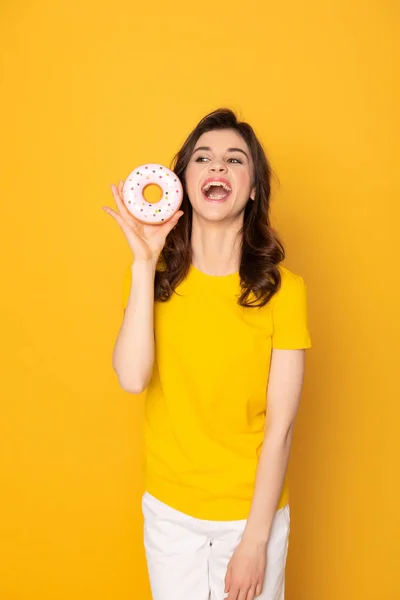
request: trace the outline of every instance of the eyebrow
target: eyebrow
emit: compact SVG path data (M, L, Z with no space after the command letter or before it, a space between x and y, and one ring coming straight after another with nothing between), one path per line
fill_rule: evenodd
M240 152L246 156L248 158L249 158L247 153L243 150L239 148L232 147L227 149L227 152ZM211 151L211 149L210 147L202 146L203 147L199 147L194 150L193 154L198 151Z

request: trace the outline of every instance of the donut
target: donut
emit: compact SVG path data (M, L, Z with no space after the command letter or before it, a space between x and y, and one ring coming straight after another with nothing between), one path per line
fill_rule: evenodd
M146 224L160 224L169 220L178 210L182 202L183 194L183 190L182 185L175 173L163 165L150 163L142 165L138 167L128 175L123 187L123 201L128 211L133 215L136 220ZM160 201L153 203L148 202L143 195L144 189L150 184L155 184L162 189L163 195Z

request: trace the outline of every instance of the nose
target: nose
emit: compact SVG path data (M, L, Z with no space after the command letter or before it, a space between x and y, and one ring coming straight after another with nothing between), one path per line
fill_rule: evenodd
M209 169L210 173L218 173L227 172L227 168L223 161L213 160L215 161L210 162Z

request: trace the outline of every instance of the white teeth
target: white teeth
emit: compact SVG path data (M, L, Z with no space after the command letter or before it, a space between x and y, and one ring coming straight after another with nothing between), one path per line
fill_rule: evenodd
M208 199L213 200L219 200L223 198L223 196L219 195L212 195L208 196Z
M219 181L210 181L212 182L208 182L202 189L203 192L207 192L211 186L218 186L222 187L225 191L229 192L232 190L231 189L228 185L223 182Z

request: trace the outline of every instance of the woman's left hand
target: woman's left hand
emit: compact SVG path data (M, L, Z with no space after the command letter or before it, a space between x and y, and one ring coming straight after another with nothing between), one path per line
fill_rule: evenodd
M225 600L253 600L261 594L263 585L266 566L266 556L267 544L263 543L255 544L248 541L242 540L238 545L235 550L228 565L227 572L225 578L225 593L229 593Z

